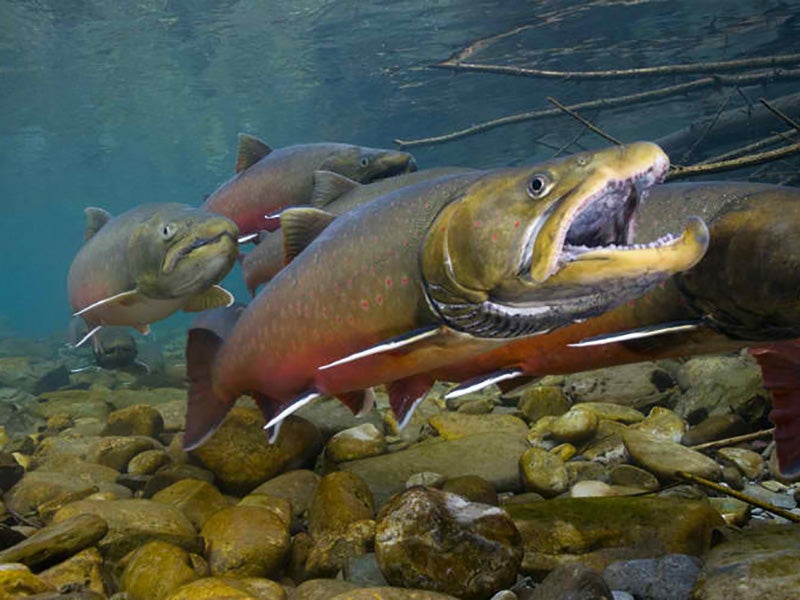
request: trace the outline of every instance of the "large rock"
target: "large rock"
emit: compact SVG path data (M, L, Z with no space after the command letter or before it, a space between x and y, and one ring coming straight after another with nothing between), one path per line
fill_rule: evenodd
M200 579L182 586L169 595L167 600L286 600L286 594L282 587L276 582L260 578L241 578L237 579L216 577L210 577Z
M718 480L721 476L721 469L716 462L699 452L685 447L678 443L658 437L648 433L629 428L623 432L622 437L625 447L635 462L663 479L672 479L676 471L683 471L712 480Z
M123 436L139 435L154 438L158 437L164 430L164 420L159 411L155 408L146 404L136 404L112 411L109 415L102 435Z
M265 422L259 410L249 408L235 407L211 438L191 453L205 467L214 473L223 491L243 496L262 483L278 474L310 453L309 449L322 444L315 427L304 432L308 439L297 440L291 433L297 433L293 424L299 422L299 418L291 416L285 420L275 444L270 444L263 428Z
M273 511L260 506L240 505L217 511L205 524L201 532L205 542L205 553L213 576L227 575L238 577L277 577L286 561L290 545L288 523L283 520Z
M56 472L38 471L33 471L27 473L4 497L4 501L10 510L20 515L27 516L37 514L44 505L61 502L65 503L83 498L97 492L98 488L93 484L72 476Z
M204 575L199 566L185 550L170 543L159 541L152 541L143 545L126 558L126 564L120 582L121 590L127 593L129 600L163 600L183 585L196 580Z
M718 512L706 503L669 498L610 497L606 498L572 498L522 504L508 504L506 508L521 533L525 552L521 571L539 577L562 564L579 561L594 569L601 569L614 560L651 557L671 553L703 556L709 549L713 529L724 524Z
M66 414L74 418L83 417L95 417L104 421L109 412L109 404L110 390L103 388L94 388L89 390L62 390L43 393L39 395L34 409L37 415L45 419L58 414Z
M469 600L488 598L494 593L510 586L515 582L522 555L519 532L504 510L492 506L468 502L459 496L431 488L414 487L392 499L380 512L376 533L376 557L381 570L389 583L400 587L421 588L452 595Z
M306 517L320 479L320 476L309 470L298 469L298 470L289 471L269 480L252 490L251 494L264 494L286 499L290 503L293 517L293 530L300 530L301 521Z
M169 486L153 495L151 500L173 506L181 510L198 530L202 528L209 518L218 511L229 506L229 502L225 498L214 486L206 481L194 479L184 479Z
M418 590L384 587L363 588L350 582L332 579L313 579L301 583L294 592L293 596L294 600L428 600L455 600L454 597L444 594L422 590Z
M357 474L368 484L375 498L377 507L381 505L394 493L403 490L408 479L412 474L429 471L439 473L448 479L465 475L476 475L492 483L498 492L522 490L518 462L527 445L524 437L506 433L484 433L450 441L436 440L419 444L398 452L339 464L339 468Z
M159 449L161 444L152 438L144 436L108 436L99 438L87 453L87 460L110 467L120 472L124 472L130 460L138 454L147 450Z
M451 412L443 412L429 418L428 423L444 440L452 440L483 433L505 433L525 437L529 428L523 420L512 415L494 414L479 415Z
M670 554L659 558L649 559L638 559L611 563L603 572L603 578L612 589L626 591L638 598L646 598L650 600L678 600L689 599L696 579L700 571L701 562L698 558L679 554Z
M96 515L86 514L49 525L38 531L25 540L0 552L0 563L15 562L22 563L32 567L64 559L94 544L102 538L108 531L108 526L104 519Z
M159 540L175 544L191 552L201 553L202 549L202 542L192 524L182 512L175 507L148 500L139 499L125 500L91 500L87 499L72 503L63 507L54 515L53 522L58 523L79 515L92 514L102 517L108 524L109 529L107 535L97 544L100 551L108 558L116 560L148 541Z
M47 583L59 589L79 589L99 594L101 598L105 597L107 592L104 577L103 559L96 547L90 547L74 555L68 559L48 569L39 573L39 577Z
M800 531L796 524L782 525L768 524L730 533L728 539L714 548L709 555L695 587L694 596L695 600L797 600L800 587Z
M56 588L32 573L25 565L18 563L8 563L0 566L0 598L12 600L49 592L57 592Z
M625 365L573 374L567 377L564 384L564 391L575 403L590 402L606 402L624 405L641 410L646 410L655 405L668 406L673 405L680 390L673 378L669 373L654 363L645 362Z

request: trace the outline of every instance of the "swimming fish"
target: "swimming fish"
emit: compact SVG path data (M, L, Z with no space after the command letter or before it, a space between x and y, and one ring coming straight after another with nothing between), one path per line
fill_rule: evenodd
M314 189L311 200L311 205L337 216L356 208L375 198L400 188L443 176L473 171L471 169L456 167L443 167L417 171L386 178L367 184L362 184L346 177L329 171L315 171L314 176ZM241 261L243 276L249 290L254 296L256 288L271 279L286 265L283 234L279 231L271 232L261 231L258 243Z
M230 305L233 301L232 295L216 284L223 279L236 260L238 231L234 223L224 217L182 204L144 204L113 218L104 210L91 207L86 209L87 220L86 241L72 262L68 276L68 296L75 315L83 318L91 330L77 345L81 345L103 326L120 325L133 327L146 334L151 323L158 321L181 309L189 312Z
M189 331L186 354L189 386L185 447L197 447L213 432L241 393L253 396L272 426L297 407L323 393L333 393L356 412L369 402L361 391L378 383L366 372L349 368L360 355L431 344L456 344L479 337L495 344L514 336L537 334L601 312L644 291L649 286L697 262L706 250L708 232L700 219L692 219L680 239L668 237L648 246L628 247L631 222L643 193L666 174L668 159L657 145L643 142L570 156L530 167L453 175L395 190L337 218L316 208L290 208L280 216L288 250L297 257L263 288L248 307L202 314ZM394 407L410 409L406 391L391 398Z
M378 149L338 143L319 143L294 145L274 150L257 138L246 134L240 134L234 177L225 182L208 197L202 205L203 209L225 215L236 222L242 236L263 230L272 231L279 226L278 214L284 207L310 204L314 183L314 171L324 170L339 174L359 182L368 182L373 180L416 170L414 159L409 153L388 149Z
M548 374L564 374L602 367L663 358L732 351L748 346L764 370L765 385L774 391L774 404L771 416L776 426L777 456L781 470L787 474L800 474L800 341L800 218L800 189L762 184L731 182L661 184L652 189L636 220L637 234L647 236L679 223L690 214L702 215L709 225L710 245L703 259L694 267L676 275L640 297L592 319L534 338L515 340L502 347L428 373L430 379L464 382L450 393L454 397L496 382Z

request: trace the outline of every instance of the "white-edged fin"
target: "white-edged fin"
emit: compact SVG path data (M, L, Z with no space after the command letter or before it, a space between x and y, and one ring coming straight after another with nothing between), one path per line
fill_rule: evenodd
M412 405L406 413L403 419L397 424L398 430L403 430L408 424L411 420L416 410L420 403L424 400L428 393L426 392L413 401Z
M355 415L356 418L362 418L368 414L374 407L376 403L376 394L373 387L371 387L364 390L364 400L362 405L359 411Z
M137 358L132 363L140 366L145 369L146 374L151 374L151 369L149 365L143 361L142 361Z
M698 329L703 323L703 321L680 321L658 325L650 326L619 332L607 334L603 334L587 338L575 343L568 344L568 347L580 348L649 338L667 334L690 331Z
M274 416L270 420L263 428L270 432L270 443L272 443L277 435L277 429L281 422L287 417L314 400L322 396L322 394L316 391L310 391L293 400Z
M76 374L92 370L98 370L101 368L96 365L88 365L82 367L70 369L69 372L71 374Z
M445 394L445 399L453 399L461 397L471 393L479 391L491 385L504 381L516 379L524 374L524 371L520 369L503 369L505 370L495 371L488 374L473 378L455 387Z
M237 243L240 245L244 244L249 243L255 240L259 237L259 233L252 233L247 235L241 236L237 239Z
M319 367L318 370L324 370L361 359L361 358L395 350L435 336L440 334L441 330L440 326L433 326L429 328L419 329L413 331L387 340L381 343Z
M124 306L125 300L129 300L132 302L138 301L140 293L135 290L130 290L126 292L120 292L119 294L115 294L84 307L77 312L71 314L74 318L92 311L96 308L117 302L121 302Z
M76 348L81 347L84 343L93 337L102 327L102 325L98 325L92 329L72 347Z

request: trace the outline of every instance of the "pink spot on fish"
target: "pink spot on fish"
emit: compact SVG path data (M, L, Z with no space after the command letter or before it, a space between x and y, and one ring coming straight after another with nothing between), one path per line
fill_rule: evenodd
M393 284L392 278L388 277L385 280L385 284L387 288L391 287Z
M367 299L363 299L360 301L360 305L362 309L363 310L368 310L369 308L369 302Z
M409 279L407 276L403 276L401 279L401 283L402 285L406 285L409 283Z
M375 301L377 305L381 306L383 302L383 297L381 294L377 294L375 297Z

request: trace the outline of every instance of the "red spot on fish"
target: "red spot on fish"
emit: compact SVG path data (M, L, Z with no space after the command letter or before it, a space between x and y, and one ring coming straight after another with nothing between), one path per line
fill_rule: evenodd
M403 238L402 244L403 246L407 246L409 245L409 241L408 238Z
M513 228L518 228L520 225L521 224L520 221L515 221L513 226L515 227Z
M369 308L369 303L367 299L363 299L360 301L360 305L363 310L368 310Z
M491 235L493 241L497 241L498 239L498 235L497 233L493 233L492 236Z
M349 325L354 325L355 323L355 318L351 315L349 315L346 320Z
M403 285L407 285L409 282L409 280L407 276L403 276L401 279L401 284Z
M446 230L446 226L442 226L440 231L443 232L447 231Z
M478 228L482 226L482 222L479 220L475 220L473 225L474 225L475 228Z
M383 302L383 297L381 294L377 294L375 297L375 301L377 305L381 306Z
M393 282L391 278L389 277L388 276L385 280L385 284L387 288L392 286Z

